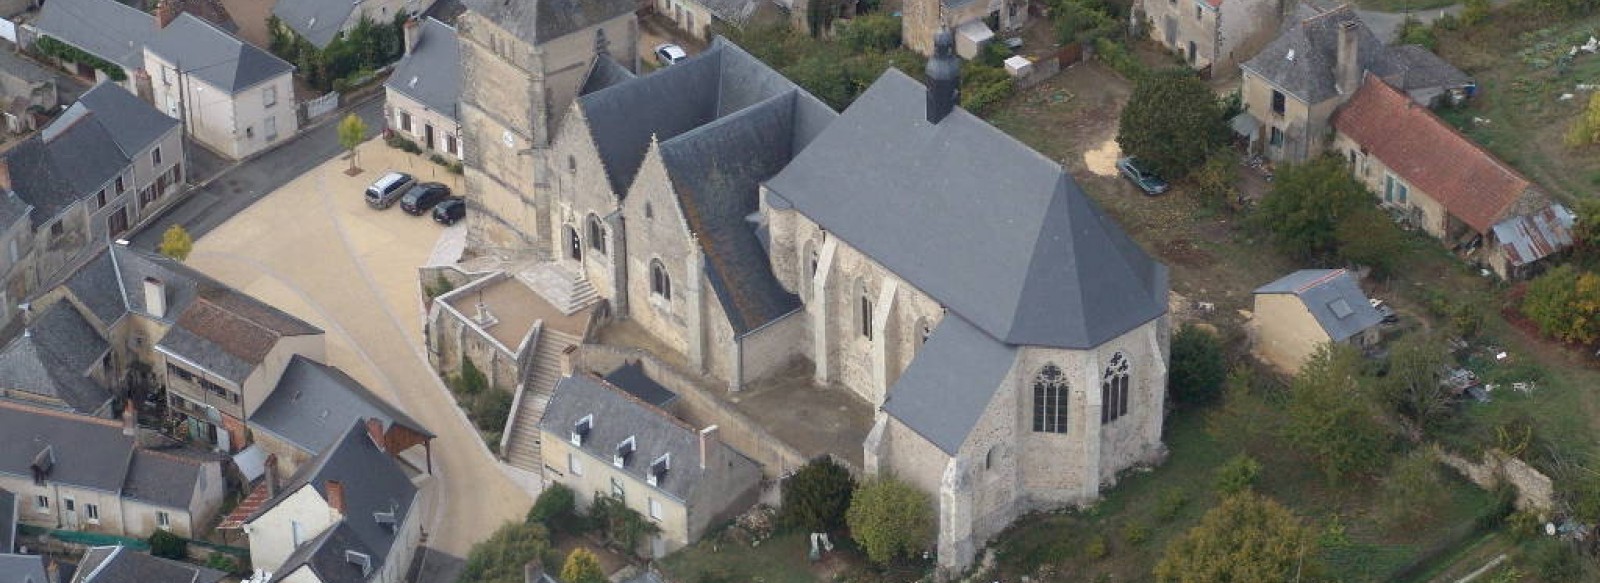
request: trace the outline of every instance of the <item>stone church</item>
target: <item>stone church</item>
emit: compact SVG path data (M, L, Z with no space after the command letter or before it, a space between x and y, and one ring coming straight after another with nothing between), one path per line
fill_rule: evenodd
M588 282L620 321L626 319L699 374L734 392L796 361L809 361L816 386L843 387L876 412L859 454L867 474L892 473L931 493L938 509L938 564L951 572L967 567L983 544L1024 512L1092 502L1127 469L1160 461L1169 336L1166 272L1085 196L1059 165L956 106L959 81L953 34L939 33L925 83L890 69L841 114L722 38L699 56L649 74L634 76L636 31L631 14L602 0L518 2L518 15L499 0L476 0L462 22L469 255L529 258ZM543 22L538 5L585 5L583 27ZM584 47L583 60L554 58L556 47ZM563 29L566 37L538 36Z

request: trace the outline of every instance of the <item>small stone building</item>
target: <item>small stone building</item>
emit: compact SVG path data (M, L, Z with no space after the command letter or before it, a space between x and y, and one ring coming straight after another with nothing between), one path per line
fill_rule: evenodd
M1250 57L1277 33L1282 22L1284 9L1282 0L1141 0L1137 5L1151 38L1182 57L1191 67L1204 70L1209 69L1213 75L1233 75L1238 63Z
M385 82L385 117L388 129L414 142L425 151L457 161L462 159L464 150L461 138L458 107L461 85L461 62L459 46L455 28L428 16L424 20L409 19L404 26L406 53Z
M1268 363L1292 375L1324 344L1337 343L1363 348L1375 346L1379 340L1382 317L1371 304L1351 274L1344 270L1311 269L1298 271L1256 289L1252 327L1256 353Z

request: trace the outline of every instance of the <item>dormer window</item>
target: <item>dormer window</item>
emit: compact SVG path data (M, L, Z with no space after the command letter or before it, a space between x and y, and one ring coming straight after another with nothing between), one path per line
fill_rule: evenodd
M636 450L636 441L634 436L630 436L617 445L613 460L613 465L619 468L623 468L630 462L632 457Z
M666 475L670 468L670 452L659 457L651 463L646 479L648 485L655 487L660 487Z
M575 423L570 436L570 442L576 446L581 446L591 431L593 424L593 414L583 417Z

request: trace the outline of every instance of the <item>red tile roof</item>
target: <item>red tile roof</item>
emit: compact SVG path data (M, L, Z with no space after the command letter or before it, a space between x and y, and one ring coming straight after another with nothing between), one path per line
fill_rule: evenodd
M1401 92L1369 74L1360 88L1335 115L1333 122L1335 129L1353 140L1413 188L1438 201L1446 211L1481 234L1487 233L1534 186L1529 180Z
M254 488L248 496L218 524L217 529L239 529L269 498L266 482L262 482ZM267 471L273 471L270 467Z

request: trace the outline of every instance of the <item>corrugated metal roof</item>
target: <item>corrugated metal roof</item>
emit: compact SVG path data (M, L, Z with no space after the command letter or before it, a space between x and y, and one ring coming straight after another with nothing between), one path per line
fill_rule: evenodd
M1509 218L1493 226L1494 237L1504 249L1508 258L1516 267L1530 264L1572 245L1574 241L1571 230L1575 222L1575 214L1561 204L1553 204L1533 214Z

